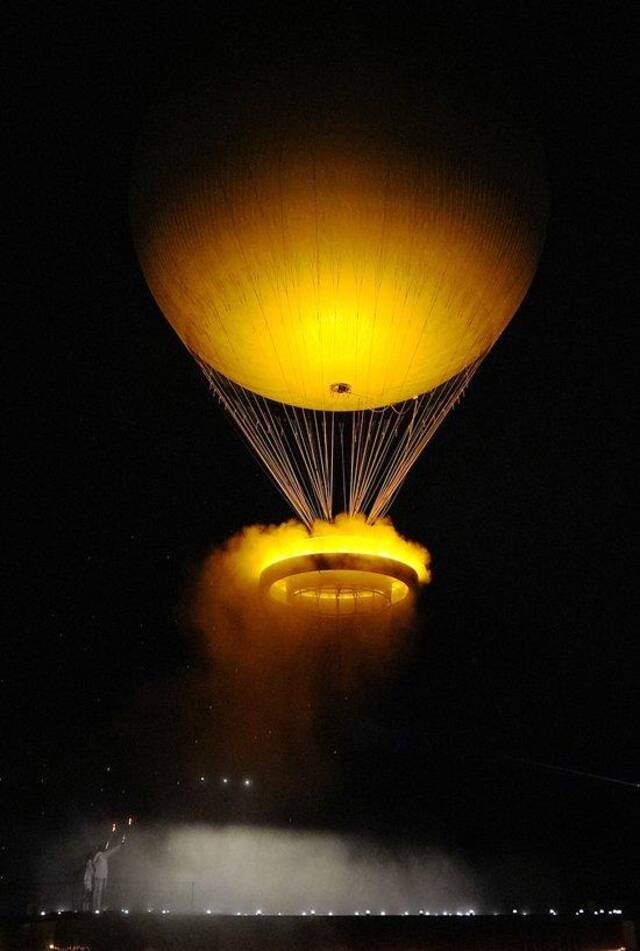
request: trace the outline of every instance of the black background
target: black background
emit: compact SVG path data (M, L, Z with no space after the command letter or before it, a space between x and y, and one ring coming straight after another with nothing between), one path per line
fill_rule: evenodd
M199 372L155 306L136 262L127 208L131 156L143 117L169 73L197 56L271 63L286 57L289 70L338 71L358 61L407 75L434 59L453 82L482 74L520 100L539 128L547 157L551 207L547 240L538 274L520 312L404 486L392 513L399 530L428 544L434 558L435 579L421 601L419 634L412 654L378 699L342 731L335 781L314 823L453 849L486 875L499 899L518 893L530 901L630 901L638 791L634 788L542 769L516 760L539 761L631 781L639 779L633 741L635 624L631 526L632 238L634 234L628 142L630 8L623 5L475 4L345 4L240 7L236 4L22 4L13 13L8 155L16 162L10 215L5 221L11 268L4 318L9 402L7 592L3 638L0 874L21 876L46 833L61 833L70 824L134 812L143 819L242 818L243 811L197 785L200 772L216 775L217 764L194 759L191 771L179 773L168 744L160 757L136 739L141 697L190 675L196 660L180 619L184 589L203 554L245 524L285 520L287 509L209 395ZM160 749L167 722L156 706L150 723Z

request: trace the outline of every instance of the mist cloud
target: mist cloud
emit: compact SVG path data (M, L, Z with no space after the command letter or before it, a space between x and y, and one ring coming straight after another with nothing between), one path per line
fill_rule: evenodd
M107 903L110 907L161 911L229 913L299 914L313 910L319 914L333 914L373 913L402 914L406 911L454 912L477 908L480 897L478 886L462 863L436 850L412 849L407 846L381 846L364 839L318 832L277 830L247 826L214 827L202 824L165 827L135 828L125 846L111 859ZM45 877L52 876L51 859L57 866L80 862L86 835L73 837L60 847L56 857L50 852Z

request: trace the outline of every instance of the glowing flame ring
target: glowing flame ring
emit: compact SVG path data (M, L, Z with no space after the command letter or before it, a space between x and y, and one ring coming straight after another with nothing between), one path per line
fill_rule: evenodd
M341 553L311 553L279 560L263 570L260 577L260 586L264 594L273 601L330 617L368 613L389 609L403 600L420 585L418 575L413 567L397 560L369 554Z

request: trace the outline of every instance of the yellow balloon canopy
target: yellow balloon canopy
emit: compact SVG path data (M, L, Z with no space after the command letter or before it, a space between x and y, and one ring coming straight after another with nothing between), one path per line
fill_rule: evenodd
M417 151L393 147L381 151L376 141L314 138L290 147L264 145L222 158L208 147L174 150L170 175L148 162L138 192L134 223L138 250L144 273L158 304L187 347L205 364L240 386L270 400L314 410L346 411L383 407L434 389L479 360L492 346L518 308L533 277L541 245L542 217L531 214L535 186L518 169L504 177L483 175L480 163L442 147Z

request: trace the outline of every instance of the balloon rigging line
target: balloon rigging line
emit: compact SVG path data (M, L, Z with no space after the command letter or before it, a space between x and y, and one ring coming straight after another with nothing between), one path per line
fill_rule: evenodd
M385 515L412 467L448 413L459 400L479 365L480 359L434 390L397 404L370 410L339 412L311 410L274 402L247 390L198 360L211 389L258 457L277 488L308 527L317 519L330 520L334 517L334 481L337 476L342 492L342 509L352 515L363 512L370 523ZM350 442L349 454L345 454L345 437Z

